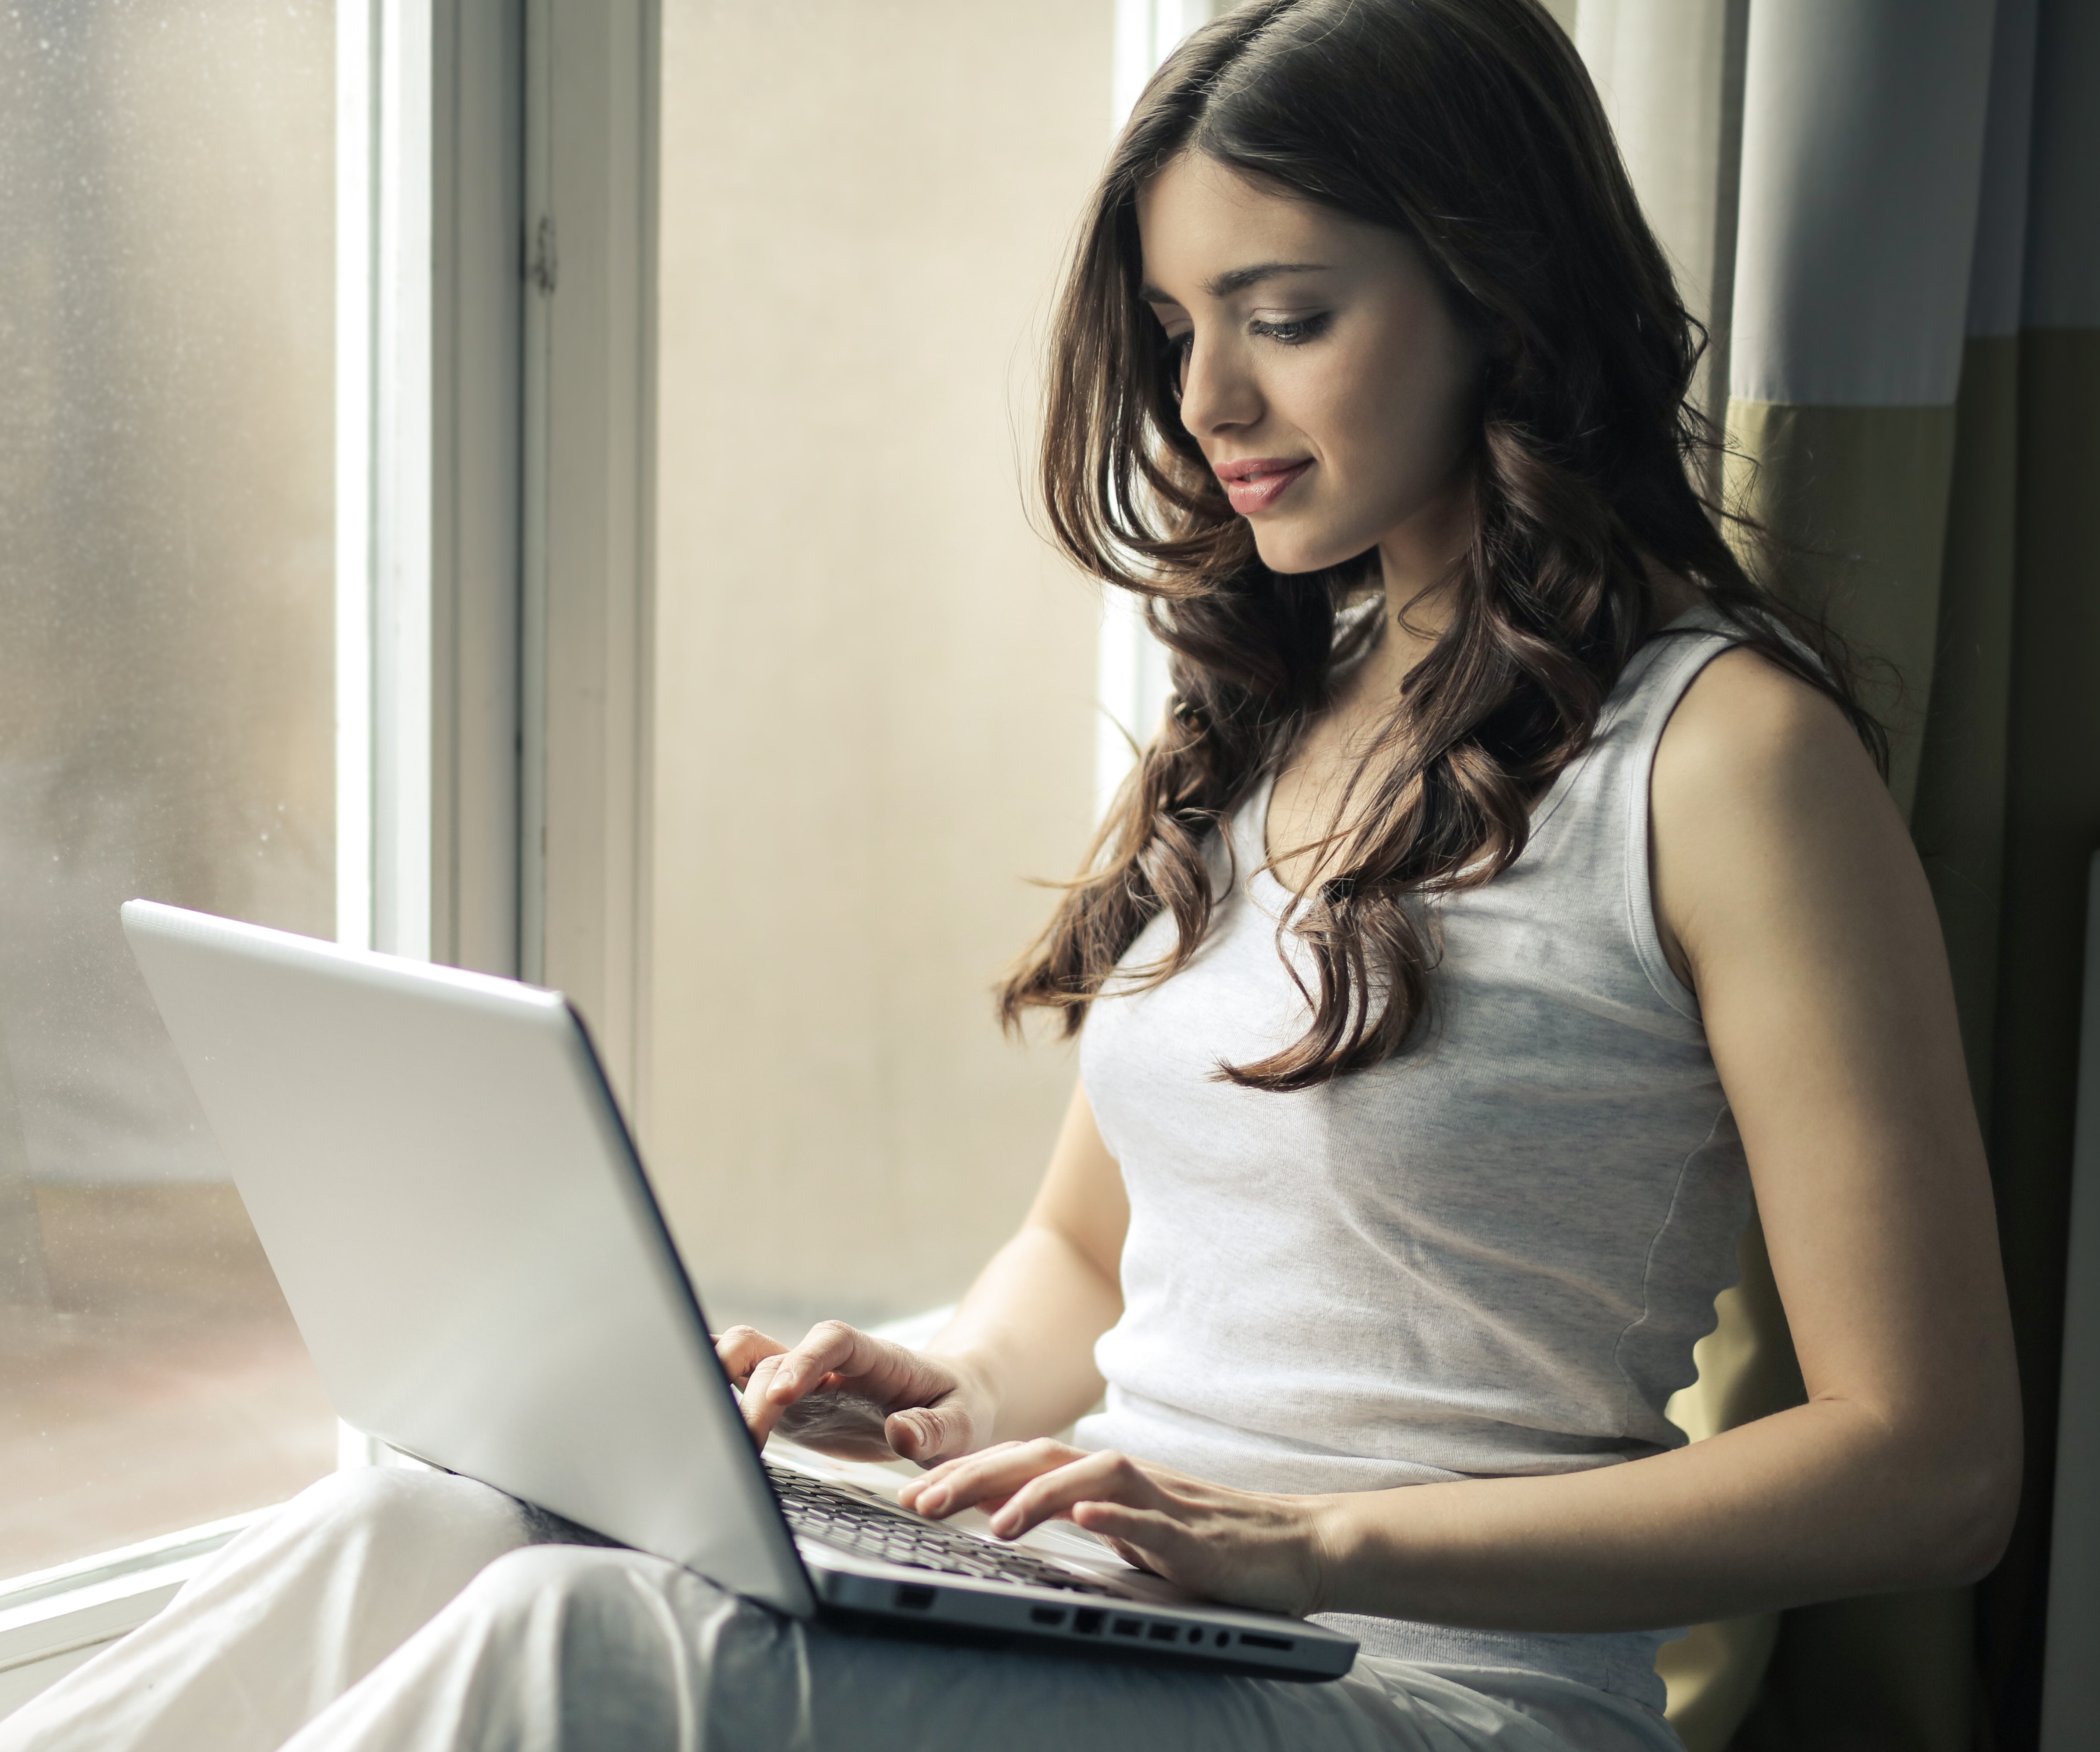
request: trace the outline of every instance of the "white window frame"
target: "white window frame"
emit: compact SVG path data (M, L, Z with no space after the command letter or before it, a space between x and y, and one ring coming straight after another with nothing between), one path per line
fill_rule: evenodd
M343 81L338 129L344 222L338 241L338 939L560 986L588 1017L611 1077L638 1120L644 1051L653 511L655 139L660 17L656 0L370 0L342 8ZM370 1438L345 1428L344 1463L371 1463L381 1452Z
M1137 601L1123 590L1105 589L1096 651L1096 726L1095 779L1096 813L1103 813L1135 763L1136 752L1158 730L1171 689L1166 649L1148 632ZM1110 133L1119 134L1148 79L1185 38L1220 11L1227 0L1117 0L1114 23Z
M660 18L657 0L340 0L338 8L337 617L338 938L343 942L559 984L589 1017L615 1087L643 1124L652 608L655 164ZM21 1577L0 1587L0 1715L157 1612L191 1573L262 1509ZM347 1467L387 1462L382 1446L345 1426L338 1453Z

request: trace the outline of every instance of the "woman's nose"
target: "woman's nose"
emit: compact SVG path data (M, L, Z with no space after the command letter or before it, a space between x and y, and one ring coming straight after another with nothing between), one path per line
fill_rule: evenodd
M1257 387L1230 344L1222 346L1198 338L1193 342L1185 358L1180 399L1180 414L1185 427L1198 438L1239 429L1253 425L1260 417L1263 404Z

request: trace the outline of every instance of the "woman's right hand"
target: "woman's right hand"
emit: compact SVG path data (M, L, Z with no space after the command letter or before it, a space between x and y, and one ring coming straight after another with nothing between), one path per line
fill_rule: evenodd
M995 1410L988 1385L960 1359L923 1353L868 1335L837 1321L814 1326L792 1349L747 1326L730 1326L716 1339L717 1355L739 1394L745 1421L761 1448L774 1429L803 1445L844 1459L886 1460L903 1457L926 1467L975 1451L990 1441Z

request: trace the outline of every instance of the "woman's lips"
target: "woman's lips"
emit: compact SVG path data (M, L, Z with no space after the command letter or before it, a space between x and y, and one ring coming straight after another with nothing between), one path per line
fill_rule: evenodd
M1235 512L1248 516L1271 509L1284 492L1312 466L1312 459L1257 458L1217 465L1216 470Z

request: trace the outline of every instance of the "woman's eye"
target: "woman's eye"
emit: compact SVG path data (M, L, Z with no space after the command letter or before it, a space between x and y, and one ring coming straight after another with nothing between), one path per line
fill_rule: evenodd
M1271 320L1256 318L1249 320L1248 333L1289 346L1299 345L1315 338L1327 328L1331 320L1330 313L1320 313L1304 317L1282 320Z
M1177 391L1185 385L1188 365L1193 349L1193 332L1165 338L1169 370L1169 377Z

